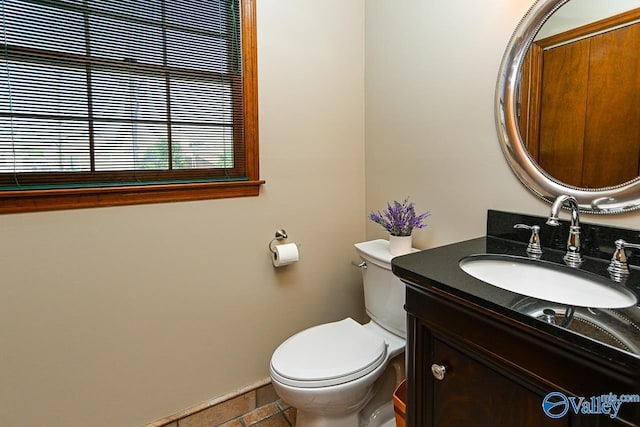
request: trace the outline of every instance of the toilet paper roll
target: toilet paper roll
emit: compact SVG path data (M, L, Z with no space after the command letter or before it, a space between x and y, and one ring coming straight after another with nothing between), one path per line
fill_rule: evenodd
M299 261L299 253L297 244L292 243L277 245L274 247L273 258L273 265L276 267L284 266Z

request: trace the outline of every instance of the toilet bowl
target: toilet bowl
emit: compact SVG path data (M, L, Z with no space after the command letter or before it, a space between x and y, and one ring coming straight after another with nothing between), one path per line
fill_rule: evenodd
M356 244L357 250L367 266L363 266L363 281L365 292L365 305L371 321L363 325L350 318L309 328L294 335L283 342L273 353L270 364L270 374L275 391L286 402L297 409L296 427L356 427L382 425L383 417L393 418L392 401L393 388L404 378L404 354L406 331L406 319L404 311L404 285L391 273L390 266L391 257L386 239ZM381 416L383 406L392 410Z

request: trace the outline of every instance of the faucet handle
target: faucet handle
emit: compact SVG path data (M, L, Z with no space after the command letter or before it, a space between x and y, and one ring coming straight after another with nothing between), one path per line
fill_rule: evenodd
M611 261L607 269L609 271L611 279L617 282L622 282L630 274L625 249L628 248L640 249L640 244L629 243L622 239L617 239L614 243L616 247L612 256Z
M531 230L531 234L526 251L529 256L533 258L539 258L542 254L542 247L541 247L539 234L540 226L536 225L529 225L519 223L521 224L515 224L512 228L519 229L524 229Z

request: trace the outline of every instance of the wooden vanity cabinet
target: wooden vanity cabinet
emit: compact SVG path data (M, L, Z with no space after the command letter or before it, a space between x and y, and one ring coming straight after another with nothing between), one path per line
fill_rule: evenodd
M541 427L548 426L607 427L636 426L640 416L640 404L624 404L617 419L601 415L574 415L570 413L559 419L549 418L542 410L542 402L547 393L556 391L575 396L599 396L606 393L640 393L632 388L637 385L638 373L627 371L624 366L613 366L595 353L582 350L547 333L518 322L509 317L432 287L411 286L407 287L408 336L407 341L407 427ZM436 379L431 365L445 366L443 380Z

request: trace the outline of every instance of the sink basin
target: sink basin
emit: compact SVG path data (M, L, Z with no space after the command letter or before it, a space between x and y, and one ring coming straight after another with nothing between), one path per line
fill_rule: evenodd
M470 275L484 282L503 289L535 298L578 307L603 308L623 308L632 306L637 303L637 296L627 289L604 278L591 273L537 260L488 254L486 255L474 255L463 258L459 263L461 269Z

